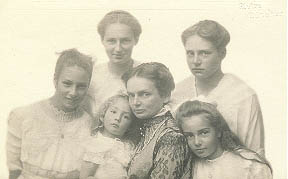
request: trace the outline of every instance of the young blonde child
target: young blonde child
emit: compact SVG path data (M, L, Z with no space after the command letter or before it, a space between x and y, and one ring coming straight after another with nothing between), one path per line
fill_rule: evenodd
M190 160L190 164L186 169L185 174L182 179L194 178L201 179L248 179L272 179L272 172L267 161L255 152L248 149L243 145L241 143L238 137L232 133L224 119L217 109L216 106L208 101L198 99L198 100L184 102L176 111L176 118L183 133L187 140L192 153Z
M136 119L130 109L128 101L128 96L123 94L119 94L111 97L103 104L99 111L99 117L100 125L96 128L92 130L92 134L91 138L87 141L85 143L86 152L84 156L80 173L80 179L123 179L127 178L127 168L130 161L132 151L133 147L133 143L129 139L128 134L130 130L131 132L132 123L134 123Z

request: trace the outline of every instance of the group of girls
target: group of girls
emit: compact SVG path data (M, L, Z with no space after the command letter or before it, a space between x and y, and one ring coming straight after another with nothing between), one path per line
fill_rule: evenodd
M187 54L187 63L193 75L176 85L172 75L165 65L157 62L141 63L132 59L131 55L134 47L138 42L142 29L136 18L126 11L117 10L106 14L98 26L98 31L109 58L109 62L94 67L90 57L79 52L75 49L66 50L61 53L57 62L54 75L55 92L52 97L12 111L9 116L7 142L7 160L9 171L9 178L30 179L125 179L129 178L182 179L191 178L204 179L241 179L272 179L272 170L264 155L264 140L263 123L260 106L255 92L234 75L222 73L221 63L226 54L226 46L229 42L230 38L228 31L217 22L210 20L201 21L185 30L182 35L182 41Z

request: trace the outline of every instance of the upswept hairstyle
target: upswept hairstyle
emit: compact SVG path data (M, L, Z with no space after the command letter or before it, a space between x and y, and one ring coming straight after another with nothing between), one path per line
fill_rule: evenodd
M171 73L167 67L164 64L156 62L151 62L149 63L144 63L123 74L122 78L127 88L127 83L130 78L135 77L139 77L148 79L152 81L153 82L161 97L166 97L170 96L175 87L174 79Z
M93 66L92 57L91 57L79 52L77 49L74 48L72 49L65 50L59 53L59 56L56 65L54 75L54 80L57 81L61 72L63 68L63 67L72 66L77 66L82 68L88 73L90 81L92 76Z
M134 16L127 12L122 10L115 10L106 14L100 22L99 21L98 28L98 32L101 37L102 41L103 40L107 26L114 23L119 23L124 24L128 26L132 29L136 43L138 42L140 34L142 33L142 29L140 24L136 18Z
M120 99L127 100L127 104L129 105L128 99L128 95L124 93L119 93L109 98L101 105L99 109L96 117L92 124L91 129L91 135L95 135L97 132L102 130L104 126L103 125L103 121L102 123L101 119L104 119L106 113L110 106L116 101ZM140 127L136 127L141 124L137 124L140 122L133 113L131 110L130 115L132 122L130 126L123 136L123 139L127 139L132 141L132 142L136 143L138 142L138 138L140 135L140 130L136 130Z
M220 141L221 145L224 150L232 151L239 148L244 147L244 146L240 140L230 129L227 123L223 117L214 105L212 104L196 100L194 101L187 101L185 102L177 109L176 114L176 119L181 130L182 130L181 126L182 122L186 117L190 117L195 115L204 114L206 115L210 122L211 126L213 126L217 132L221 134L220 138L219 142Z
M224 50L226 53L226 47L230 40L230 35L228 31L221 25L217 22L212 20L203 20L191 26L185 30L184 31L181 36L182 41L184 45L189 37L195 35L197 35L209 41L215 46L218 51L220 50Z

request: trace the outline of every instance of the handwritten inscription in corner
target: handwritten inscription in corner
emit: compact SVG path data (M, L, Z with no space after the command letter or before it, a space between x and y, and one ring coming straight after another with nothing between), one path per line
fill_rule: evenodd
M250 18L256 19L260 18L264 18L279 17L284 15L284 12L280 10L276 9L266 8L261 4L261 2L254 1L244 2L246 1L242 1L240 2L239 3L239 8L241 11L245 11L249 17Z

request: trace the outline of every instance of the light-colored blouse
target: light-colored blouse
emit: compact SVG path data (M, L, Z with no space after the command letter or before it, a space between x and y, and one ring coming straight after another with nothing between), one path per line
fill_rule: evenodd
M238 155L228 151L224 151L222 155L214 160L198 159L195 162L193 168L193 178L198 179L272 179L272 174L270 169L268 165L259 162L255 160L249 160L245 159Z
M256 93L245 83L235 76L231 74L225 74L218 84L206 97L211 101L216 101L217 105L217 108L223 116L231 129L249 149L255 151L260 155L264 156L264 130L262 114L261 110ZM186 101L198 96L195 84L195 80L194 76L190 76L190 77L177 84L175 91L172 95L172 108L175 110L181 104Z
M120 139L116 138L115 139L103 136L99 131L95 136L91 136L89 140L85 142L86 151L84 155L83 160L99 165L94 176L100 179L118 179L127 178L127 168L130 161L133 149L132 143L126 142L121 141Z
M7 161L9 170L21 170L22 172L20 178L22 177L26 179L44 179L54 177L61 177L65 178L69 172L79 173L84 152L84 148L80 145L83 140L90 136L90 118L88 114L81 109L75 111L70 113L66 113L57 109L51 104L49 100L44 100L24 107L18 108L12 111L9 116L8 123L7 148Z
M122 80L121 81L121 76L115 74L111 72L109 68L108 63L104 63L104 64L97 65L94 67L90 86L88 92L88 98L87 100L89 104L88 104L93 116L96 116L97 113L99 108L104 101L105 101L110 97L122 91L122 92L126 92L126 88ZM134 60L133 63L133 67L139 66L140 62Z

